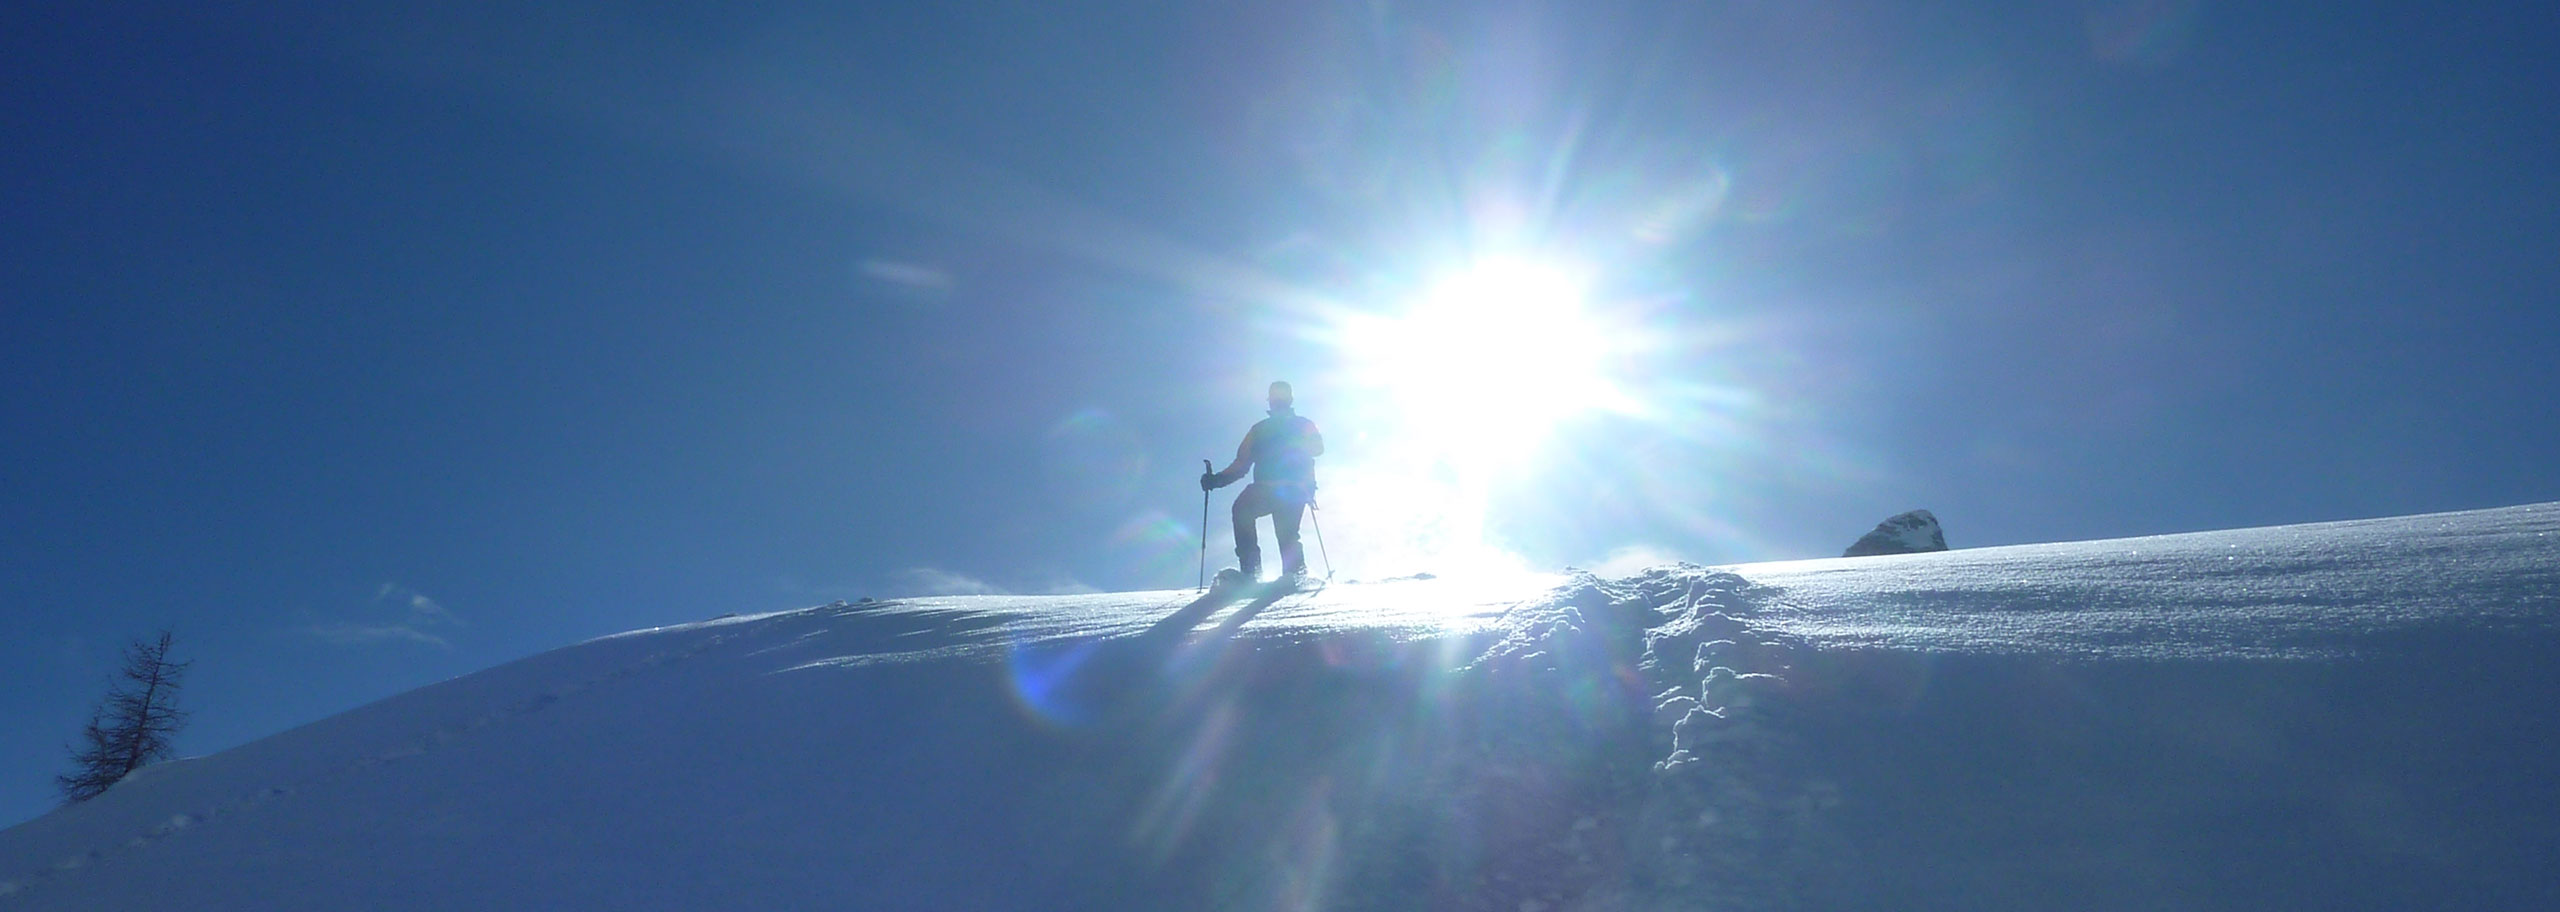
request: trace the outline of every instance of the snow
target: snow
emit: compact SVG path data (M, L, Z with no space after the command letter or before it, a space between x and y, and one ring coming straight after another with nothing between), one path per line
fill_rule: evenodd
M2484 511L2115 540L1753 565L1746 572L1755 580L1787 590L1782 602L1799 613L1774 623L1827 645L1880 645L1929 651L2051 654L2141 658L2315 658L2387 649L2425 631L2550 626L2560 581L2560 504Z
M1264 603L1192 605L1190 592L913 599L734 617L605 637L435 685L220 754L146 769L97 799L0 832L0 910L184 907L208 909L1193 908L2546 908L2560 902L2560 726L2548 710L2560 679L2560 504L2454 514L2109 541L1639 573L1348 583Z

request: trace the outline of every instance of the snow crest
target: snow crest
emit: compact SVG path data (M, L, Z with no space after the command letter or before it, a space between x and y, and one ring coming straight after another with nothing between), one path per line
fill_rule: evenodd
M198 909L667 909L783 907L1034 909L1261 908L1525 910L1927 908L2549 908L2560 776L2547 704L2560 676L2560 504L2474 513L1962 552L1917 559L1830 559L1717 570L1677 564L1630 576L1376 582L1249 599L1167 592L835 605L601 638L425 688L259 742L135 777L94 800L0 832L0 910L143 908L175 897Z

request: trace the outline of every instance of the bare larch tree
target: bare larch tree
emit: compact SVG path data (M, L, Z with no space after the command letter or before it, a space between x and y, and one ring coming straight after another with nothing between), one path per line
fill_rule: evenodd
M125 648L122 667L108 693L94 709L79 744L71 750L74 772L56 778L68 802L83 801L102 793L136 769L172 755L172 739L187 717L175 704L184 673L190 663L169 661L172 633L163 630L155 643L136 639Z

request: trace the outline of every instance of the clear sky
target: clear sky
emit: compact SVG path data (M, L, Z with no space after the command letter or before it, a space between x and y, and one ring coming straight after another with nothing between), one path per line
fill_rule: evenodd
M1188 587L1200 546L1199 459L1228 459L1270 379L1289 379L1326 437L1325 551L1347 576L1684 558L1709 563L1832 555L1886 514L1927 506L1959 547L2388 515L2560 499L2560 14L2548 3L1404 3L631 4L261 4L259 12L38 1L0 11L0 695L0 823L37 814L121 641L169 626L193 668L182 754L208 753L436 680L619 629L872 595Z

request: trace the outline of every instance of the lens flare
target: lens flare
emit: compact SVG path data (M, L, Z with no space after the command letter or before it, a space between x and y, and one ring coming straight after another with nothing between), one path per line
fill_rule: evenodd
M1338 388L1359 404L1352 416L1370 435L1342 448L1345 457L1328 469L1326 494L1341 495L1342 512L1325 514L1360 542L1363 563L1377 572L1475 575L1525 572L1525 563L1488 534L1500 490L1533 479L1541 456L1561 447L1567 423L1594 414L1637 414L1640 402L1617 373L1636 363L1646 334L1609 316L1609 308L1594 302L1592 276L1563 261L1524 255L1480 258L1437 279L1377 295L1383 306L1336 313L1328 337L1339 360Z
M1395 406L1399 426L1415 441L1432 443L1439 457L1464 471L1499 469L1534 451L1559 421L1590 409L1623 407L1625 398L1609 375L1615 349L1605 328L1587 310L1585 280L1563 267L1533 260L1507 258L1484 261L1435 283L1407 307L1392 313L1347 315L1340 339L1357 384L1373 388Z

